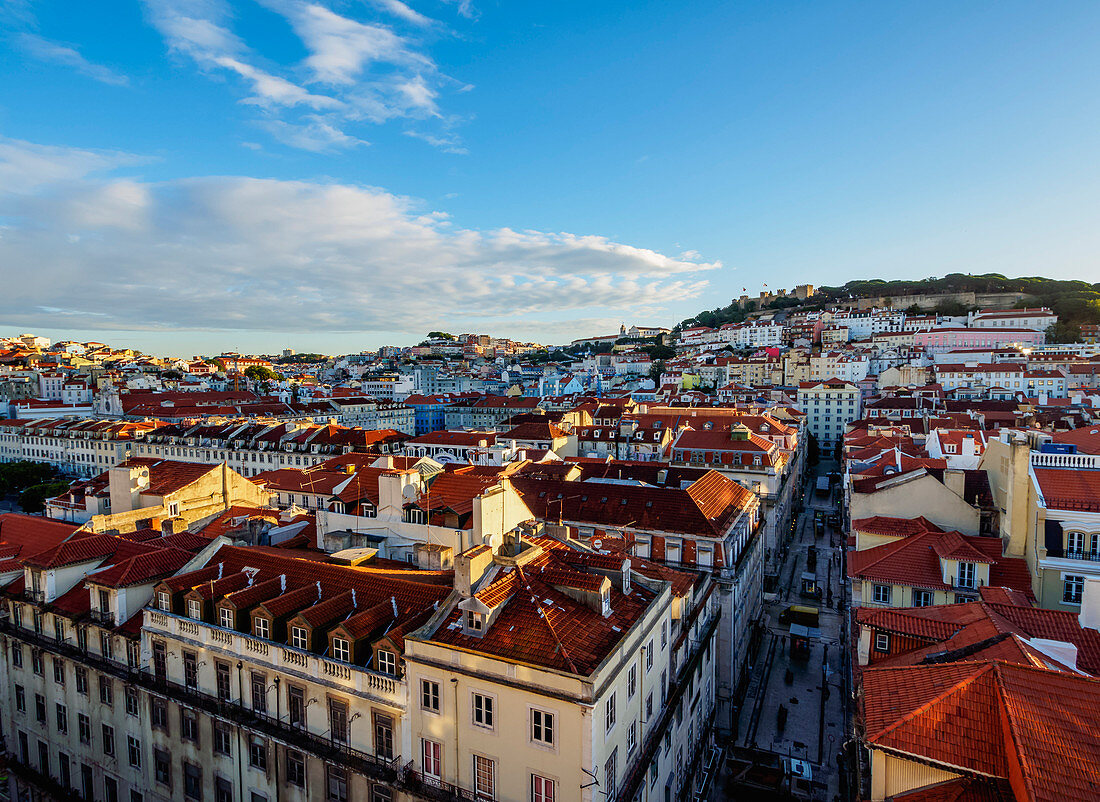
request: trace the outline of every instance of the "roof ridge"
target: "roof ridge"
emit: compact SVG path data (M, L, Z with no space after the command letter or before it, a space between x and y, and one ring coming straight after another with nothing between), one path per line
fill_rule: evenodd
M516 571L518 576L529 593L538 611L540 617L545 623L560 650L562 655L570 669L575 674L580 674L567 649L555 630L540 600L531 587L527 577L521 566L516 565Z
M1004 662L999 660L993 662L992 667L995 683L999 691L998 696L998 704L1002 707L1002 711L1007 722L1008 735L1012 738L1013 747L1012 752L1016 757L1019 764L1020 772L1027 787L1031 799L1039 799L1028 769L1030 762L1021 748L1022 740L1015 721L1012 706L1008 704L1007 699L1009 692L1002 675ZM1002 729L1006 729L1003 722Z

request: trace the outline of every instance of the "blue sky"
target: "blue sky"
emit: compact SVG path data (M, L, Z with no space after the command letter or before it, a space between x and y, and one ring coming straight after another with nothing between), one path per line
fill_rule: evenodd
M0 262L10 292L0 302L2 328L130 343L155 352L264 351L285 347L340 352L415 341L428 329L472 330L555 343L629 322L669 324L760 287L990 271L1098 280L1099 7L1096 3L667 2L535 4L425 0L107 0L97 3L9 0L0 15Z

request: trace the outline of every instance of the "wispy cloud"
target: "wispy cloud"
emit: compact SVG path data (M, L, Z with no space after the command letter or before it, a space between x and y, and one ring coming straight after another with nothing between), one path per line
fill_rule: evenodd
M22 33L17 37L17 41L22 50L32 57L44 62L52 63L67 67L95 80L109 85L124 86L129 83L128 77L109 68L89 61L74 47L47 39L39 35L31 33Z
M378 125L394 119L443 119L438 107L441 91L465 86L442 74L420 44L394 26L409 25L422 29L434 22L399 0L376 0L367 4L397 19L391 22L357 20L310 0L257 0L267 9L283 17L308 53L299 64L274 64L255 53L234 31L231 9L223 0L143 0L151 23L162 35L172 51L189 57L203 70L228 72L241 78L250 93L241 101L262 109L265 116L257 122L283 144L315 151L327 151L350 147L364 142L357 130L367 123ZM420 138L453 153L463 149L452 132Z
M67 328L271 330L418 332L427 318L461 328L495 320L543 319L549 309L556 315L605 320L626 314L658 314L672 303L701 295L707 284L706 273L720 265L681 258L595 236L560 232L460 229L422 204L377 188L330 183L207 176L156 183L103 173L134 161L136 157L0 140L0 214L8 221L0 236L0 261L9 280L0 302L0 315L12 325L49 326L63 309ZM7 176L24 176L32 171L40 180L8 183Z

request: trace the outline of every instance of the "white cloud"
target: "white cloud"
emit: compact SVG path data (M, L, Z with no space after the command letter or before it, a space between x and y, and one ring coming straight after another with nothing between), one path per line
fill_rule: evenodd
M284 144L316 151L350 147L363 141L354 129L364 123L381 124L397 118L425 119L440 116L438 100L442 86L457 86L461 92L466 86L443 75L415 41L381 22L366 22L336 13L321 3L304 0L258 0L263 6L284 18L309 54L299 64L275 64L260 58L232 29L230 7L222 0L144 0L150 21L162 35L172 51L187 56L203 69L229 72L244 80L251 94L243 101L264 109L263 127ZM398 0L374 0L373 5L402 20L423 27L433 22ZM438 138L448 152L461 148L453 134ZM317 112L326 112L323 121L318 121Z
M98 173L109 171L121 166L136 164L147 160L132 155L111 151L56 147L0 137L0 193L27 193L43 185L56 184Z
M414 10L408 5L400 0L371 0L372 4L392 15L412 24L420 26L428 26L433 24L434 20Z
M105 84L125 87L129 82L127 77L105 66L90 62L74 47L49 40L36 34L24 33L19 35L17 41L21 48L30 55L42 61L62 65Z
M0 176L25 172L29 163L54 160L58 183L0 182L0 212L9 221L0 238L0 260L9 283L0 301L0 315L12 325L49 327L62 309L65 327L97 329L188 329L421 332L428 325L474 326L479 322L617 317L622 314L657 314L669 304L700 295L707 283L702 273L719 265L691 262L595 236L529 231L460 229L415 202L372 187L231 177L205 177L157 183L97 176L105 162L89 152L5 142L0 152Z

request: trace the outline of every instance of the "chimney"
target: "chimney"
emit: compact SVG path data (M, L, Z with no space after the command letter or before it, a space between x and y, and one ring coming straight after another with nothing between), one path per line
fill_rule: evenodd
M1083 592L1079 617L1079 623L1081 627L1100 631L1100 577L1085 576Z
M464 597L469 598L472 594L472 589L482 577L493 561L493 552L489 546L482 544L467 550L456 557L454 563L454 589Z
M965 471L958 469L953 469L949 468L944 470L943 484L960 498L964 498L965 476Z

